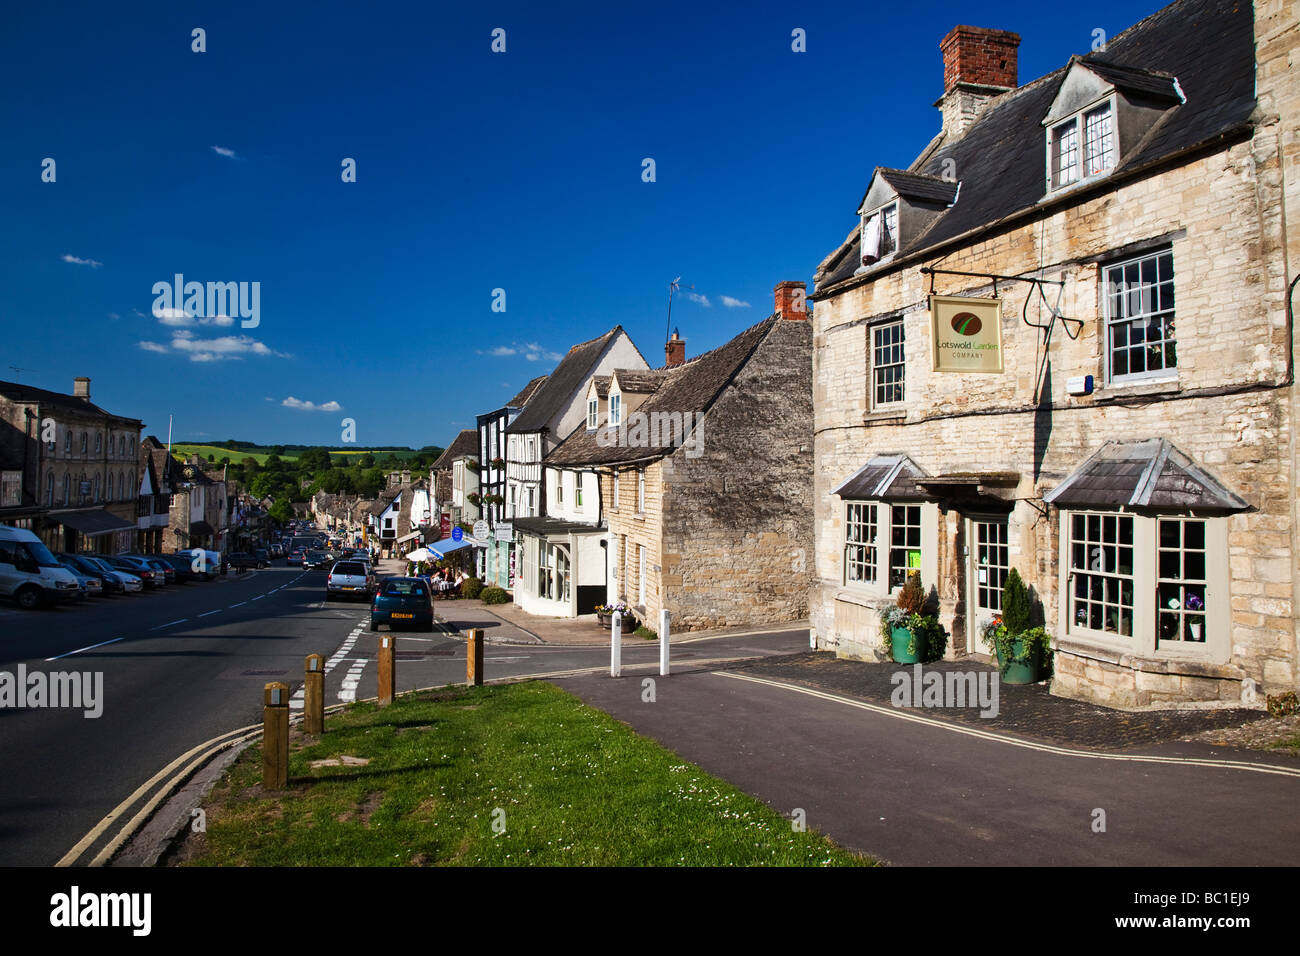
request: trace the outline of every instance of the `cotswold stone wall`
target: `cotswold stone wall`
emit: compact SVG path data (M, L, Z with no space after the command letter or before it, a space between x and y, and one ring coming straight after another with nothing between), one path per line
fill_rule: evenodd
M774 623L806 619L811 572L812 513L809 507L813 473L811 367L812 328L806 320L780 319L750 359L705 417L702 453L692 459L683 446L662 464L663 500L661 578L653 596L653 620L666 603L676 630Z
M843 504L829 492L877 453L906 452L927 472L1014 471L1020 475L1009 525L1012 561L1041 599L1053 634L1059 621L1058 514L1040 499L1108 439L1166 438L1248 502L1251 508L1228 522L1230 626L1227 660L1213 666L1147 661L1081 650L1058 653L1054 691L1128 708L1192 701L1254 700L1252 686L1269 693L1297 687L1295 501L1292 437L1294 388L1284 386L1289 348L1278 132L1274 130L980 240L943 259L941 269L1018 275L1043 267L1046 277L1065 281L1060 309L1085 323L1073 341L1058 322L1046 351L1045 404L1035 405L1036 372L1044 358L1041 334L1021 321L1028 285L1001 284L1005 374L998 375L932 373L926 294L930 283L914 264L816 303L814 355L815 457L815 576L810 615L819 645L855 656L869 655L878 642L875 615L846 611L845 604L869 611L882 602L843 587ZM1153 240L1172 247L1176 292L1177 375L1160 385L1106 387L1100 259ZM906 414L902 419L870 420L867 339L870 319L906 315ZM949 656L971 650L965 604L965 546L957 513L940 515L937 568L942 621L954 633ZM992 295L988 280L938 276L934 292ZM1066 378L1092 374L1098 389L1091 396L1067 396ZM1044 321L1042 301L1030 304L1029 319Z

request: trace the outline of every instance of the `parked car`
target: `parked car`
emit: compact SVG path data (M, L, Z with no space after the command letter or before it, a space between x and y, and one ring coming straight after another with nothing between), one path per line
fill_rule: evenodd
M184 555L172 554L159 554L150 556L174 569L176 582L185 583L203 578L202 574L194 570L192 558Z
M227 557L227 563L229 567L238 571L253 569L257 569L266 566L254 553L248 552L231 552Z
M144 585L142 579L127 571L112 567L102 556L81 554L72 556L92 569L98 569L101 573L101 579L109 591L117 590L123 593L137 593L143 590Z
M34 533L26 529L0 526L0 595L11 598L23 609L32 609L44 603L59 603L75 599L79 593L79 586L74 575L55 558Z
M222 557L220 553L199 548L176 551L177 556L189 557L191 561L191 566L194 571L208 580L212 580L221 572L222 564Z
M156 571L162 573L166 584L177 583L177 574L175 568L166 562L161 560L160 556L151 554L127 553L125 556L137 559L144 562Z
M381 624L387 624L390 628L410 625L425 631L432 631L434 622L432 594L429 585L421 579L410 577L395 577L386 579L376 588L371 607L369 631L377 631Z
M99 595L122 593L123 588L115 573L109 573L97 565L90 562L84 555L68 553L56 553L56 559L75 574L85 577L98 579L100 586Z
M338 561L331 567L326 581L327 601L338 595L343 596L347 595L369 597L374 587L374 578L368 566L360 562L352 561Z
M100 578L83 571L75 564L62 555L56 557L60 564L71 572L77 580L78 586L78 600L84 600L89 597L97 597L103 595L103 586Z
M137 559L122 555L104 556L102 560L106 561L113 568L126 571L138 577L146 589L156 589L165 586L165 576L151 567L148 563Z

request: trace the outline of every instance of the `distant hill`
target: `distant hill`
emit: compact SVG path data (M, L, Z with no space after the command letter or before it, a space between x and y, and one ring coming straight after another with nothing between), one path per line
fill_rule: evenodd
M352 445L338 446L308 445L297 444L268 446L250 442L229 440L213 443L173 442L172 454L182 459L194 453L207 460L210 456L217 462L228 456L233 464L251 456L262 465L271 454L276 453L285 461L295 460L308 448L327 448L335 462L349 463L366 454L372 454L378 463L392 454L400 461L405 461L427 451L436 451L440 454L442 449L432 445L426 449L413 449L408 446L378 446L360 447Z

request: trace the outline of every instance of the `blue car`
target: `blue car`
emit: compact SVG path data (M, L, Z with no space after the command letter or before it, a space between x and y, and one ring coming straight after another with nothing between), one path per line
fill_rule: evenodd
M432 592L427 582L416 577L392 577L384 580L377 586L371 608L369 631L377 631L382 623L392 628L409 627L431 632L434 627L434 618Z

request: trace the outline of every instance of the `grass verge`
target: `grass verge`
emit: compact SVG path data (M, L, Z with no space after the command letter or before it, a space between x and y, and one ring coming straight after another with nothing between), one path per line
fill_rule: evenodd
M190 834L176 861L189 865L258 866L329 865L688 865L861 866L873 861L846 851L816 832L794 832L791 821L549 683L529 682L476 688L451 688L402 697L387 709L361 703L328 718L324 738L299 738L292 747L288 790L274 793L261 789L261 746L246 749L206 805L207 833ZM313 768L312 761L351 759Z

